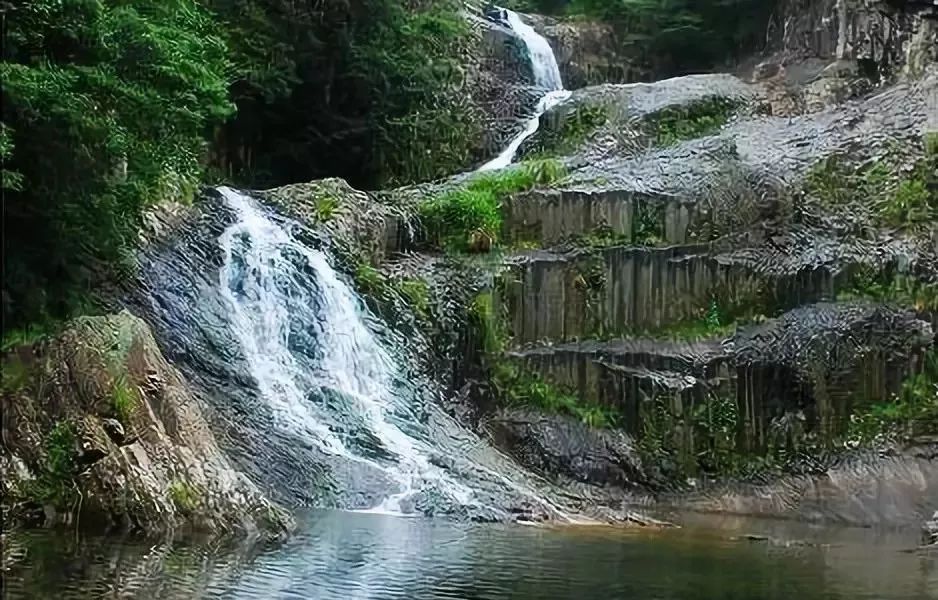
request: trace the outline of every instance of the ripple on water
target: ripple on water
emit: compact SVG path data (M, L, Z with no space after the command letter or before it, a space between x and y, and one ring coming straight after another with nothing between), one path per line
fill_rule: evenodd
M716 530L713 520L686 519L687 527L679 530L649 530L570 526L526 527L516 525L459 523L419 518L407 519L354 513L317 511L302 518L301 533L281 546L224 545L186 541L148 543L130 538L96 537L77 539L73 535L46 531L11 534L5 541L6 597L70 599L96 597L186 598L369 599L563 599L606 598L703 600L715 598L785 600L938 600L938 557L900 551L914 543L915 533L884 533L867 530L819 528L787 523L751 521L719 522ZM747 541L742 533L758 533L767 540Z

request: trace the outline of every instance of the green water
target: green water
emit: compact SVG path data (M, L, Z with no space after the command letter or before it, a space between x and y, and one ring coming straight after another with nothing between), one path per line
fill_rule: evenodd
M684 528L664 531L588 526L534 526L460 523L340 512L317 512L302 516L299 533L282 546L264 548L249 544L223 545L180 541L146 542L131 538L83 537L45 531L8 535L5 540L5 598L120 598L461 599L734 599L861 600L938 599L938 555L907 551L916 544L914 531L884 532L869 530L818 528L791 523L682 517ZM744 539L745 534L768 536L769 540Z

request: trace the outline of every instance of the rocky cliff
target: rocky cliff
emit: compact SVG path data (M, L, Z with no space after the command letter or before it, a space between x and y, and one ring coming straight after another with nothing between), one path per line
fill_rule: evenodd
M212 533L247 533L280 536L290 530L292 519L232 465L220 449L197 400L183 377L163 357L146 323L126 312L110 316L80 318L52 339L11 351L3 359L3 499L6 519L52 524L67 523L73 526L100 526L151 533L190 530Z

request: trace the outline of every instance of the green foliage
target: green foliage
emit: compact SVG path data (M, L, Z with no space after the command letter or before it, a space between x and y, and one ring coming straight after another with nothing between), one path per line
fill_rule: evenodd
M3 334L2 345L0 345L0 352L4 353L18 346L25 345L31 345L45 338L53 332L56 325L48 321L38 321L21 326L5 330Z
M905 172L881 160L856 167L849 164L843 156L835 155L820 162L811 169L806 177L804 187L806 194L828 208L842 207L857 202L870 206L879 224L894 227L907 227L931 223L938 219L938 155L928 154Z
M493 375L492 380L500 401L510 406L531 406L547 412L567 414L576 418L590 427L607 428L615 426L618 420L618 413L612 409L585 403L575 395L564 391L540 378L535 374L526 372L509 362L502 361L493 366Z
M838 300L848 300L858 298L870 299L882 302L888 302L914 308L919 311L929 311L938 312L938 284L924 282L910 275L894 274L875 268L871 267L863 269L858 269L854 271L844 289L838 295Z
M78 497L78 492L74 480L76 461L76 441L74 427L66 421L59 421L53 428L45 440L36 478L27 482L22 491L27 498L44 505L50 504L59 509L70 508Z
M143 0L131 3L120 0L36 0L17 4L6 15L2 66L4 115L0 146L5 171L17 174L5 181L5 321L27 323L49 313L52 317L66 315L84 292L134 248L143 208L165 198L183 196L194 189L199 177L205 130L222 121L232 110L227 97L225 48L208 13L196 0Z
M427 283L421 279L403 279L397 283L397 288L402 295L417 315L422 318L427 318L429 315L429 289Z
M182 479L177 479L172 482L168 491L171 499L178 509L183 512L190 513L194 511L198 506L200 494L197 489Z
M487 356L492 357L500 355L505 350L507 336L504 331L500 321L495 313L493 293L485 292L476 296L469 308L468 312L471 323L474 327L479 337L483 351Z
M121 376L115 378L111 392L111 402L112 408L118 420L125 424L129 422L138 403L138 399L135 392L128 383L126 376Z
M271 183L340 175L358 188L430 180L461 170L478 158L473 155L480 138L481 115L468 101L460 60L471 52L472 37L458 0L428 0L411 4L388 0L356 0L349 2L288 2L284 0L207 0L222 21L217 30L226 37L233 65L231 90L239 111L235 119L219 133L220 151L226 171Z
M533 149L534 154L541 157L560 156L573 153L592 134L606 123L608 119L608 111L606 106L600 105L580 105L570 112L564 115L559 128L543 128L539 130L536 143Z
M20 391L27 387L29 381L32 376L32 372L28 366L15 354L10 354L3 357L0 363L2 370L0 374L2 389L4 394L12 394Z
M505 198L512 194L556 182L566 175L563 165L553 159L524 162L502 170L477 174L456 189L446 192L419 207L423 225L435 245L448 251L459 252L478 250L480 238L487 240L485 251L497 242L502 224L501 205Z
M334 216L340 205L338 197L327 195L316 199L314 207L316 218L319 222L324 223L330 221Z
M927 132L924 136L924 143L926 155L928 157L933 157L938 156L938 132Z
M863 443L872 442L885 435L896 435L903 438L919 435L931 435L938 434L938 350L933 349L925 354L922 369L905 380L899 393L888 402L875 404L852 415L847 439Z
M737 59L762 49L766 28L776 2L764 0L513 0L518 9L541 13L598 19L613 24L620 42L631 56L638 56L660 76L704 70L726 61Z
M387 287L387 280L377 269L369 264L363 262L356 265L354 274L354 278L357 286L362 293L373 295L381 295Z
M706 136L716 132L727 122L738 104L725 98L717 97L694 103L686 106L668 107L649 116L648 120L657 144L663 146L673 145L683 140L693 139Z

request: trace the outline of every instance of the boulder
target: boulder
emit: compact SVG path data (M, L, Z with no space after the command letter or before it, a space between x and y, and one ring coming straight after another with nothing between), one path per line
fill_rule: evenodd
M623 431L592 428L576 419L562 414L552 414L530 409L506 409L497 413L486 425L498 445L522 465L551 479L568 479L598 486L635 487L642 485L646 478L632 439Z
M262 533L276 538L291 529L291 517L234 468L219 447L199 404L181 374L165 360L147 324L126 311L113 315L80 318L68 324L59 335L4 355L3 438L2 458L4 479L2 494L4 513L25 517L36 516L47 523L76 522L153 533L184 529L210 533Z

